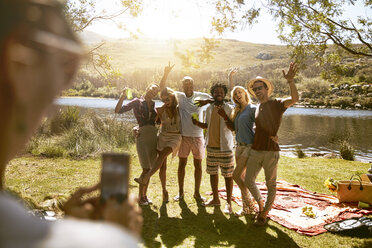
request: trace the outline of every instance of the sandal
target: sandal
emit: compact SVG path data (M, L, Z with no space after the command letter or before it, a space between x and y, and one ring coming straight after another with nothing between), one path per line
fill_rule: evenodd
M149 205L148 201L144 198L140 198L142 199L138 200L138 205L141 206L145 206Z
M226 214L232 215L231 214L233 213L232 208L230 204L227 204L225 207L224 211L222 211Z
M184 194L179 194L177 195L172 199L177 202L178 201L180 201L184 199Z
M153 203L151 199L150 199L146 196L144 197L145 199L148 203L148 205L154 204Z
M213 199L208 200L210 201L204 202L203 201L202 206L207 207L214 207L219 206L222 204L219 202L213 202Z

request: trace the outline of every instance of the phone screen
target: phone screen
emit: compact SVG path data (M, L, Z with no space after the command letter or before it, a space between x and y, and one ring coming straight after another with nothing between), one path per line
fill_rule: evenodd
M101 184L101 201L105 202L107 200L111 197L115 197L120 203L126 199L128 195L129 166L129 162L130 158L128 154L124 153L102 153L102 161Z

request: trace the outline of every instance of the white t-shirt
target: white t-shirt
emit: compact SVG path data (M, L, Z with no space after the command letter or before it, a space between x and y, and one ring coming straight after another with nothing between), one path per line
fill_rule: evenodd
M184 92L175 91L179 104L179 108L181 120L181 132L182 136L193 137L203 137L203 130L197 126L192 123L191 117L193 113L197 113L199 117L199 120L202 120L201 112L202 108L198 107L194 104L196 100L202 100L211 98L210 94L199 92L194 91L192 97L186 97Z
M25 209L14 199L4 192L0 192L0 247L5 248L12 248L35 247L39 248L80 247L116 247L137 247L139 243L137 239L120 227L113 224L73 219L68 219L58 220L54 222L43 221L27 213Z

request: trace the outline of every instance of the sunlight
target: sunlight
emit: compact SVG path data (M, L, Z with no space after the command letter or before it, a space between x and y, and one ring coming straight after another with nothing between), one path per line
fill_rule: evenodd
M155 7L146 9L142 15L143 16L137 19L136 24L143 34L150 37L165 39L180 39L200 37L205 35L203 24L201 16L197 14L200 10L196 4L189 1L180 1L164 0L157 4L151 3Z

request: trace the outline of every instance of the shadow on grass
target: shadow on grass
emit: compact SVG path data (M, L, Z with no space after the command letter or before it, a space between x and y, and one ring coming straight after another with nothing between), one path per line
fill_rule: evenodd
M143 208L144 223L143 230L143 238L145 247L173 247L177 246L188 247L224 247L228 246L239 247L299 247L288 235L273 225L269 224L263 227L254 227L251 216L241 217L240 218L223 214L220 207L214 207L213 212L208 211L198 202L196 212L192 212L195 206L189 207L184 200L178 202L181 212L179 217L168 217L167 204L162 204L158 212L156 206Z

